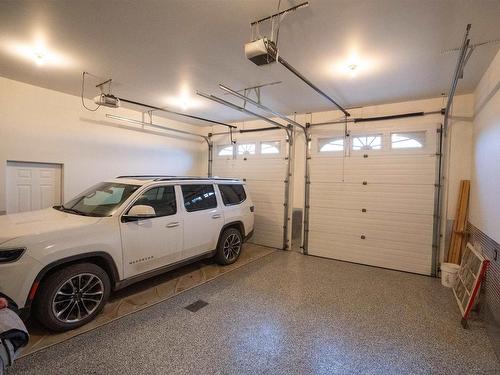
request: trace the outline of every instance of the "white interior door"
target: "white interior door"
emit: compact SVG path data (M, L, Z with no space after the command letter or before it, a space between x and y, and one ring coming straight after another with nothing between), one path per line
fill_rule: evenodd
M245 181L255 207L254 235L249 241L256 244L278 248L284 248L284 208L285 184L287 169L287 160L288 144L283 130L258 133L240 134L233 148L226 139L219 141L214 148L213 176L239 178Z
M344 126L333 126L319 130L313 129L310 169L311 175L309 237L308 249L310 254L358 263L430 275L432 264L432 246L437 134L435 125L409 125L393 122L382 124L355 124L349 127L349 136L344 136Z
M62 166L58 164L50 164L19 162L7 162L7 214L37 210L50 207L61 204L61 198Z

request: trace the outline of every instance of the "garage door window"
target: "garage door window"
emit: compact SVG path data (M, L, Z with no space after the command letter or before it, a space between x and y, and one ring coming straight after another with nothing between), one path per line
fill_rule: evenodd
M425 131L420 131L419 132L391 133L391 148L396 149L410 149L421 148L425 147L425 143L426 133Z
M235 205L239 204L246 200L245 188L241 185L230 184L232 185L218 185L222 196L223 201L225 206Z
M233 154L233 145L222 145L217 147L217 155L220 156L232 156Z
M354 136L352 139L352 150L356 151L373 150L382 150L382 137L381 133L376 135L366 135Z
M280 152L280 141L266 141L260 143L260 153L263 154L279 154Z
M254 155L256 152L256 144L254 143L247 143L245 144L239 144L237 149L238 153L238 155Z
M342 137L338 137L334 138L323 138L318 140L318 144L319 152L334 152L343 151L344 149L344 138Z
M209 209L217 207L217 203L213 185L182 185L181 187L184 201L184 205L187 211L191 212Z

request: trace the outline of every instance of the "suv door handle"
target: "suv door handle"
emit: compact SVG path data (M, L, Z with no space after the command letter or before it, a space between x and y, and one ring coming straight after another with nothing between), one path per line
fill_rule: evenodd
M167 223L166 228L170 228L177 227L181 224L178 222L172 222L168 224Z
M216 219L221 218L221 214L213 214L212 217L214 219Z

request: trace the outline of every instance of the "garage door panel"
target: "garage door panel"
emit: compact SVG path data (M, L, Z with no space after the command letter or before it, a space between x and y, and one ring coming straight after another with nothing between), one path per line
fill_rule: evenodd
M354 157L346 158L345 163L345 169L344 182L360 182L394 184L401 184L434 185L435 181L435 156L423 155L421 156L388 156L361 158L363 157Z
M351 135L361 134L382 134L382 150L348 151L345 157L341 153L321 153L317 147L319 137L338 137L338 130L333 129L314 136L313 145L315 145L310 163L310 196L309 235L308 250L311 254L354 262L426 274L431 274L434 211L435 177L437 158L434 152L436 144L435 125L430 124L414 127L407 124L384 126L377 124L365 124L363 129L356 127ZM390 149L391 132L427 131L425 147L419 149Z
M422 244L432 246L432 218L423 215L380 213L364 213L350 210L328 209L319 209L311 212L310 221L310 226L318 235L339 234L348 234L357 239L364 235L367 240L377 239L384 240L393 240L410 243Z
M214 162L213 175L220 177L226 177L244 179L248 181L252 180L259 181L276 181L283 182L286 174L286 162L282 159L259 159L259 163L255 160L226 160L222 159Z
M255 221L258 222L272 220L277 223L282 223L283 219L284 212L283 205L278 204L274 203L273 204L254 202L255 210Z
M279 196L284 196L284 185L282 182L262 181L250 181L246 180L246 185L251 193L253 201L268 201L275 200L272 198Z
M311 159L310 164L310 172L311 180L317 182L343 182L343 173L344 169L343 158L335 157L329 157L325 158Z
M339 157L320 157L311 160L310 164L311 182L334 182L361 183L366 180L369 183L434 185L435 181L435 166L436 160L435 155L420 155L370 156L367 158L360 156L352 156L343 158Z
M326 237L318 238L314 240L318 246L314 247L329 249L334 252L339 251L343 248L350 252L365 253L370 256L374 256L378 255L382 258L388 258L394 255L395 260L415 260L424 262L430 258L426 247L418 244L411 244L395 241L371 240L370 241L364 240L347 235L332 235Z
M265 205L273 205L273 209L275 207L279 207L283 208L283 203L280 202L284 199L283 198L283 194L278 194L273 197L268 195L266 196L263 192L262 194L254 193L250 188L249 191L251 195L255 206L260 208ZM277 202L274 198L279 198L281 201Z
M275 181L284 182L286 171L286 161L283 159L274 159L262 158L260 159L236 160L235 168L240 175L236 177L247 179L247 181L252 180Z
M287 171L287 162L283 153L278 156L262 155L238 155L236 159L219 157L214 158L213 167L213 174L222 177L238 178L244 180L247 189L255 207L254 235L249 241L260 245L283 248L283 241L285 180ZM282 145L287 143L282 139ZM252 142L256 140L252 138Z
M235 166L234 165L234 160L219 159L215 162L214 160L213 169L213 175L217 177L223 177L230 178L234 177L233 175Z
M278 236L277 233L282 233L283 231L282 227L278 226L261 226L257 224L254 227L254 234L249 241L255 244L272 247L279 248L283 248L283 241L282 237Z
M417 273L428 275L430 272L431 256L426 246L422 245L416 245L410 246L404 243L372 240L369 244L360 239L358 241L347 236L335 235L327 237L321 237L312 235L310 242L310 254L346 261Z
M434 210L434 186L402 185L376 184L369 184L365 185L361 184L323 183L311 183L311 198L310 203L311 207L321 207L351 209L359 210L364 209L368 211L380 211L400 213L406 213L425 214L432 215Z

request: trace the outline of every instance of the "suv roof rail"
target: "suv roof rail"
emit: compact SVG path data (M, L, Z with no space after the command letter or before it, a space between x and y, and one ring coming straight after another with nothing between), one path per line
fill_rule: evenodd
M124 178L137 179L148 180L159 181L182 180L212 180L233 181L240 181L240 179L236 178L209 177L189 176L182 176L160 175L122 175L115 178L119 179Z

